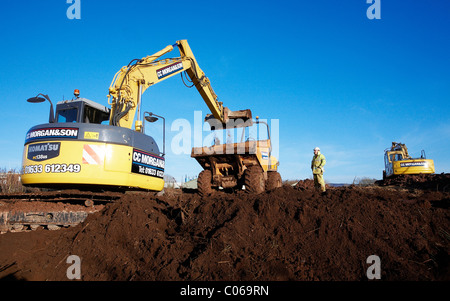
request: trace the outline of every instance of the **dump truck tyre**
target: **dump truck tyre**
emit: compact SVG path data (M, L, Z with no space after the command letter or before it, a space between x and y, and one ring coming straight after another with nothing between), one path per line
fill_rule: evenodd
M198 194L203 197L208 195L212 193L212 172L209 170L203 170L199 175L197 180Z
M267 191L272 190L276 188L278 188L282 186L282 181L281 176L278 172L274 171L270 171L269 173L268 171L268 178L266 184L266 189Z
M258 166L250 166L245 170L244 175L245 187L245 191L250 194L258 194L264 192L265 188L265 183L264 179L263 170Z

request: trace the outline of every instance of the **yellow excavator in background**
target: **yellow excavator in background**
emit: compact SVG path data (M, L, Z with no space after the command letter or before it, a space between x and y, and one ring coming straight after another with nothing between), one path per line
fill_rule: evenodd
M434 161L430 159L426 159L425 151L422 150L420 158L413 158L409 155L408 150L405 144L393 142L391 148L386 149L384 158L385 164L385 170L383 170L383 180L393 177L403 175L433 174L435 171Z
M31 102L42 102L47 99L51 105L49 123L34 126L27 132L23 154L23 173L21 179L25 186L60 188L73 187L77 189L99 187L104 190L121 189L142 189L160 191L164 188L165 146L162 152L152 137L145 135L141 114L141 97L145 90L153 85L180 73L185 72L204 100L211 112L205 119L223 128L253 125L251 110L232 111L223 106L214 92L208 79L200 68L186 40L181 40L152 55L132 61L117 72L109 88L108 103L111 109L79 96L79 91L75 90L75 99L57 102L55 114L49 96L41 94L27 100ZM201 165L210 171L207 176L201 176L200 192L210 191L205 186L233 187L245 183L249 192L261 192L268 181L268 188L281 186L281 178L277 172L278 161L270 155L271 151L270 138L259 144L247 144L247 151L243 151L237 159L230 153L193 151ZM180 57L172 58L160 58L171 51L176 47L180 50ZM143 119L152 122L159 116L149 112ZM259 178L257 189L251 177ZM242 177L247 168L247 182ZM268 173L275 175L269 177Z

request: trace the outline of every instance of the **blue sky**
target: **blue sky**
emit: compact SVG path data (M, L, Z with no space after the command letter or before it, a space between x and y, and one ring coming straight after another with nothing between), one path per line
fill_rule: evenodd
M434 159L437 173L450 171L450 110L450 1L442 0L381 0L381 19L368 20L366 12L370 5L365 0L267 1L141 1L135 0L121 1L81 0L81 20L69 20L65 14L70 5L65 0L29 1L6 0L1 3L0 22L1 34L0 87L3 112L0 124L0 167L20 169L25 134L32 125L48 122L48 104L28 104L26 99L40 93L48 94L54 102L72 98L73 89L80 89L82 96L107 106L108 88L115 73L133 59L150 55L181 39L187 39L200 66L209 78L220 100L232 110L249 109L260 118L278 122L278 142L279 170L283 179L303 179L311 177L310 164L314 147L319 146L327 159L325 180L335 183L351 183L355 177L381 178L383 167L383 152L393 141L406 143L412 156L418 156L424 148L428 158ZM166 118L167 132L166 172L179 180L197 175L202 169L189 154L175 154L170 148L170 143L179 132L170 129L175 120L185 119L193 123L195 111L210 112L196 90L186 88L178 76L149 88L144 94L142 111L151 111ZM161 129L158 125L147 131L159 140ZM170 56L179 56L175 49Z

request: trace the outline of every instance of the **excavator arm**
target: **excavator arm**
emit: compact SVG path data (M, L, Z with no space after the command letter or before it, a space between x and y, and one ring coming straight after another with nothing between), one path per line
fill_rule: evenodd
M212 88L209 80L199 66L186 40L180 40L173 45L169 45L155 54L143 58L134 60L122 68L115 75L109 89L108 101L111 106L110 124L132 129L136 109L138 112L138 116L135 126L135 131L141 131L140 111L141 101L141 96L149 87L184 71L198 91L212 113L212 117L220 121L224 126L232 119L241 119L245 121L252 119L251 110L231 111L220 102L217 96ZM180 52L180 57L163 59L159 59L164 55L172 51L177 46Z

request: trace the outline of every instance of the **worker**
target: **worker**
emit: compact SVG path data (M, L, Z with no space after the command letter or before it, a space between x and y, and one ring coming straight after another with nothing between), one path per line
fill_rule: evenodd
M314 147L314 155L311 163L311 167L314 179L314 185L316 189L320 189L322 191L322 195L326 193L326 189L324 180L323 176L324 170L324 166L326 162L325 156L320 152L320 148L316 147L315 149Z

